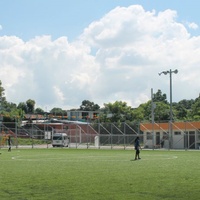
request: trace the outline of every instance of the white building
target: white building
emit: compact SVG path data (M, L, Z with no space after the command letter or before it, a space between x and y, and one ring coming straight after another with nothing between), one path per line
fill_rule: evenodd
M173 122L172 124L168 123L142 123L140 126L140 130L143 131L144 136L143 137L144 147L149 148L162 148L183 149L199 149L200 143L200 122Z

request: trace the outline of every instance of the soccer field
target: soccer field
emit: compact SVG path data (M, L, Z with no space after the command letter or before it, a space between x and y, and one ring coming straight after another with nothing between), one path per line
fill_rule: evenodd
M103 150L81 149L63 149L13 149L12 152L8 152L7 149L1 149L0 162L0 200L44 200L85 200L89 199L102 200L124 200L129 199L146 200L156 200L167 199L171 200L196 199L200 198L200 151L183 151L141 150L141 160L134 161L134 150Z

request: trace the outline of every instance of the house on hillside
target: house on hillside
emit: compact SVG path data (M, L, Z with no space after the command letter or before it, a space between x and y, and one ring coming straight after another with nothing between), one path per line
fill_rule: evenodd
M200 122L173 122L171 127L169 123L144 123L140 124L140 129L143 133L144 145L144 147L149 148L162 148L183 149L200 149Z
M67 111L68 120L82 121L86 121L86 122L88 121L97 119L99 115L99 112L97 111L85 111L78 110L74 111Z
M100 112L96 111L86 111L77 110L73 111L67 111L67 115L58 115L50 113L47 113L43 115L37 114L25 114L22 123L23 127L26 123L27 124L31 125L33 123L40 123L47 122L50 120L59 120L72 121L76 121L89 123L94 121L98 119L99 117Z

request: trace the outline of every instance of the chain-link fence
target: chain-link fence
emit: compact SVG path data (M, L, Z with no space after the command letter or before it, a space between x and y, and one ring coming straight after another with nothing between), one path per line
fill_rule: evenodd
M69 141L68 148L108 148L113 149L118 148L125 149L134 147L134 140L138 135L140 138L140 143L143 148L147 148L154 149L158 148L169 149L200 149L200 129L198 128L198 124L193 124L190 122L184 122L184 126L177 123L173 123L173 132L171 132L169 123L158 123L153 124L149 123L148 124L142 123L27 123L22 126L17 123L0 123L0 148L8 148L8 136L11 136L12 147L21 148L41 148L39 147L48 148L52 148L52 138L54 133L63 133L67 134Z
M8 136L11 136L12 147L21 148L25 147L30 148L34 148L43 147L48 148L52 147L52 140L53 134L58 133L67 133L69 141L69 148L124 148L133 147L136 136L139 134L142 142L144 140L140 131L139 124L135 123L119 123L121 124L113 123L95 123L91 124L87 123L82 123L78 124L72 123L67 124L59 123L26 123L23 127L16 123L0 123L0 147L4 148L8 146Z

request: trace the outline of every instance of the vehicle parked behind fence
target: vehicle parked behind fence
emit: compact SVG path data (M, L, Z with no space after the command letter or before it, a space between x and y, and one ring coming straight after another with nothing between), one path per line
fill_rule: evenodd
M52 146L55 147L68 147L69 143L69 138L66 133L55 133L54 135L53 133L52 142Z

